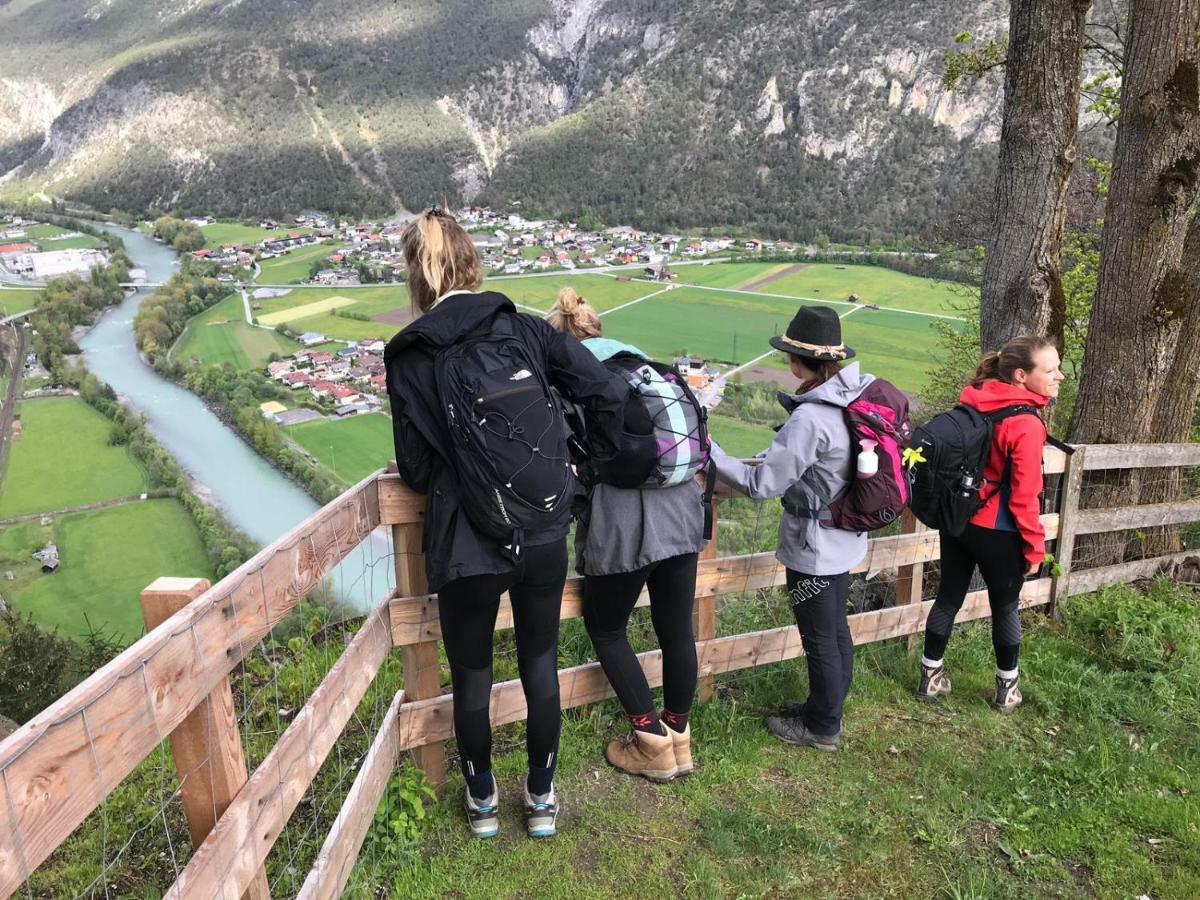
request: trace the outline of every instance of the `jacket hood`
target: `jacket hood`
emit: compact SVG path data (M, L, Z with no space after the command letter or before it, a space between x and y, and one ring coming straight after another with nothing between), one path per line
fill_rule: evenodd
M960 402L982 413L988 413L1014 406L1023 405L1031 406L1040 410L1049 404L1050 398L1030 391L1022 387L997 380L989 380L977 387L970 385L964 388L960 396Z
M844 408L858 398L862 393L875 379L873 375L861 373L857 362L843 367L837 376L814 389L802 394L781 391L777 394L780 403L789 414L802 403L820 402Z
M490 290L477 293L456 294L448 297L427 313L416 319L393 337L385 348L385 362L404 349L421 340L436 349L451 345L469 333L492 320L500 312L517 312L512 301L502 294Z

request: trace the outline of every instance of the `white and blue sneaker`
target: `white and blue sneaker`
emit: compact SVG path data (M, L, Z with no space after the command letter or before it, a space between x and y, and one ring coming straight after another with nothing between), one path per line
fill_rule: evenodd
M469 789L466 790L464 805L472 837L485 839L497 837L499 830L498 805L498 787L493 776L493 790L490 796L484 800L476 800L471 794Z
M549 793L538 795L531 795L526 784L524 791L524 798L527 833L532 838L544 838L556 836L556 822L558 811L556 793L552 785Z

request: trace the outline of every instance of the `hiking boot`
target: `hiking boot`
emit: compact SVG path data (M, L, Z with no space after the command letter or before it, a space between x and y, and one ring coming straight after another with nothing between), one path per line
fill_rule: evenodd
M674 751L674 737L670 734L653 734L635 729L630 735L608 743L605 754L607 761L616 769L627 774L642 777L657 783L669 782L677 775L679 770Z
M685 728L683 732L676 731L664 723L664 727L671 738L674 757L677 768L676 777L683 777L695 771L691 750L690 731L690 722Z
M811 747L826 752L835 752L840 748L841 730L831 735L819 735L808 729L801 718L772 716L766 719L766 726L771 733L784 743L795 746Z
M548 793L540 795L531 795L526 784L524 791L524 800L527 834L532 838L544 838L556 836L556 820L558 812L556 793L552 785Z
M1019 675L1007 680L1000 676L996 676L996 694L991 704L994 709L1003 714L1011 714L1022 702L1022 696L1019 685Z
M942 696L951 694L951 682L944 670L944 666L929 667L922 664L919 685L916 692L916 699L925 702L935 702Z
M498 805L498 787L493 776L493 790L490 796L483 800L478 800L472 796L468 788L465 797L464 806L471 832L472 837L479 838L494 838L499 832Z

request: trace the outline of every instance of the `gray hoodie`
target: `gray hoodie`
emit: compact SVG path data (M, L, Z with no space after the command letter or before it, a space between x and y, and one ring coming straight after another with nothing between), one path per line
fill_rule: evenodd
M868 374L860 374L857 362L844 367L837 377L800 396L780 391L780 402L791 414L756 467L729 456L714 443L713 452L719 479L758 500L785 495L789 503L804 509L823 510L846 489L853 474L850 438L843 416L843 408L858 397L875 378ZM781 520L776 558L788 568L809 575L831 575L846 572L867 554L867 534L825 527L816 520L784 513Z

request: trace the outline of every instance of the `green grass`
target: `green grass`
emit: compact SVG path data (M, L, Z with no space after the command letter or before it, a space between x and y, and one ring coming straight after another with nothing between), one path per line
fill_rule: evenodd
M94 502L133 495L145 490L146 476L124 447L107 445L110 422L78 398L37 398L23 402L19 410L22 423L21 438L10 445L8 464L0 490L0 518L68 508Z
M708 421L709 432L727 454L742 458L752 457L769 446L775 435L774 431L767 426L748 423L729 416L710 414Z
M230 363L239 369L261 369L273 352L286 357L300 347L297 343L270 329L257 328L246 323L241 295L235 293L189 321L186 332L172 353L172 358L179 360L198 359L205 366Z
M40 291L8 288L0 287L0 314L10 315L32 309L41 293Z
M957 309L967 297L978 297L978 290L963 285L913 276L876 266L815 263L794 274L757 289L761 292L845 302L851 293L857 294L862 301L886 307L953 316L959 315ZM716 287L736 287L778 271L783 263L729 263L706 266L687 265L677 267L678 281Z
M269 285L301 283L309 280L312 264L316 261L323 259L336 252L336 245L328 243L320 243L293 249L284 256L265 260L260 263L261 271L258 282Z
M205 246L215 249L228 244L257 244L267 239L285 237L289 234L309 234L312 229L295 227L289 228L282 227L278 230L272 231L255 226L249 226L232 222L218 222L200 227L206 239Z
M28 239L36 241L52 239L71 233L70 230L59 226L47 223L42 223L25 229Z
M394 447L391 420L382 414L359 415L339 420L314 421L285 428L285 434L314 456L324 466L332 471L345 483L354 484L370 473L385 466L394 455Z
M124 644L134 641L144 629L138 594L159 576L213 577L199 533L183 505L170 498L132 502L108 509L63 516L46 529L36 523L19 523L0 532L0 558L6 568L19 567L18 580L5 586L5 595L17 613L30 613L42 625L79 638L88 634L88 625L104 630ZM45 575L28 553L52 539L58 546L61 564L57 572Z
M557 275L530 277L493 278L488 280L485 287L505 294L514 301L547 312L552 307L560 290L568 286L573 288L601 313L659 290L663 286L634 281L620 282L614 277L593 274L589 275Z
M71 237L53 240L39 240L39 249L43 252L58 251L72 249L93 249L105 246L100 240L90 235L81 234Z

